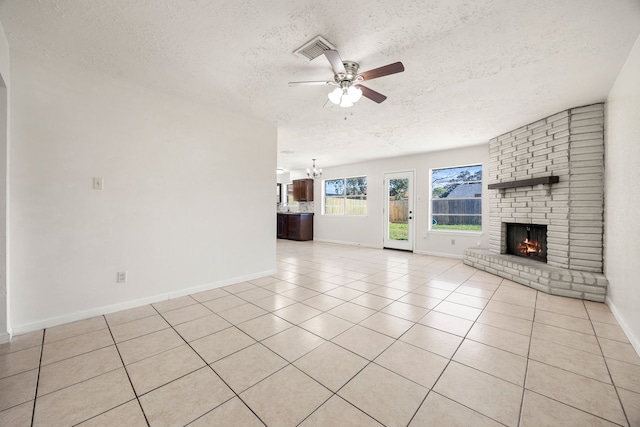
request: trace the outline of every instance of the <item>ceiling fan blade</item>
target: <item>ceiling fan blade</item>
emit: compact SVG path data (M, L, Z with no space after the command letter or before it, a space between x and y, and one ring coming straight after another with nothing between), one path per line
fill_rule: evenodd
M299 82L289 82L288 85L291 86L304 86L321 85L325 86L326 85L336 85L336 83L332 81L301 81Z
M341 74L345 75L346 71L341 58L337 50L324 50L324 54L330 63L335 74L337 75Z
M377 103L381 103L387 99L388 98L384 95L365 86L361 85L356 86L362 90L362 95L368 98Z
M404 72L404 65L400 62L396 62L388 65L367 71L363 72L359 74L363 79L363 81L366 81L385 76L397 73Z

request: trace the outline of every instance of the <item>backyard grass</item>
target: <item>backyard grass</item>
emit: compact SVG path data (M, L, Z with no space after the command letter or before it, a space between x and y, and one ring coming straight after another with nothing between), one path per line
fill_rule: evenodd
M389 240L408 240L408 223L389 223Z
M481 231L483 226L479 225L442 225L438 224L432 226L433 231L434 230L447 230L470 231Z
M408 223L389 223L389 240L408 240ZM481 225L438 225L440 224L431 226L433 230L445 230L468 231L482 231Z

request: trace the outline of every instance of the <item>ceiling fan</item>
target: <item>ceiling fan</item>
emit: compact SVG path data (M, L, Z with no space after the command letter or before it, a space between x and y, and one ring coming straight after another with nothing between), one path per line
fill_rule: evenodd
M359 64L351 61L343 61L340 56L337 50L328 49L323 51L325 56L331 65L334 73L334 81L311 81L289 82L289 86L322 85L338 86L328 95L329 100L333 103L342 107L350 107L363 96L379 104L388 98L386 96L361 84L362 82L404 71L404 67L401 61L360 73L359 72Z

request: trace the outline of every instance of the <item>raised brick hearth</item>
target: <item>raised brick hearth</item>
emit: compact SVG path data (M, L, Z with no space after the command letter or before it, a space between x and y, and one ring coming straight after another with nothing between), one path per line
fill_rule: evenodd
M490 161L488 177L489 185L509 187L489 190L490 217L489 230L489 249L469 249L465 251L464 263L548 293L604 302L608 282L603 274L604 152L604 104L595 104L564 111L490 140ZM506 223L547 225L547 264L506 254ZM552 176L559 177L545 184L519 185L521 181Z

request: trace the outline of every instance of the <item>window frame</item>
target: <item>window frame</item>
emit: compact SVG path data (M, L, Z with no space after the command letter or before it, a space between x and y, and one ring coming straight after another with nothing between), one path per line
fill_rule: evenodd
M461 234L480 235L484 233L483 214L483 196L485 192L484 183L484 167L483 163L472 163L470 164L446 167L435 167L429 169L429 202L428 231L432 233L450 233ZM472 168L475 167L480 167L481 169L482 176L480 181L469 181L466 183L480 183L482 191L479 198L460 198L448 199L451 200L480 200L480 214L451 214L451 216L469 216L480 217L480 230L445 229L441 229L433 228L433 218L434 214L433 201L439 199L434 199L433 194L433 172L441 170L454 169Z
M349 176L322 180L322 208L321 215L329 217L366 217L368 214L368 179L367 175L357 175L353 176ZM343 202L343 213L339 214L335 213L326 213L326 201L327 197L326 192L326 183L332 181L339 181L343 181L343 194L338 196L330 196L328 197L342 198ZM347 181L351 179L359 179L364 177L365 181L365 189L364 198L361 196L348 196L348 188ZM359 199L365 201L364 207L365 213L363 214L351 214L347 213L346 201L349 199Z

